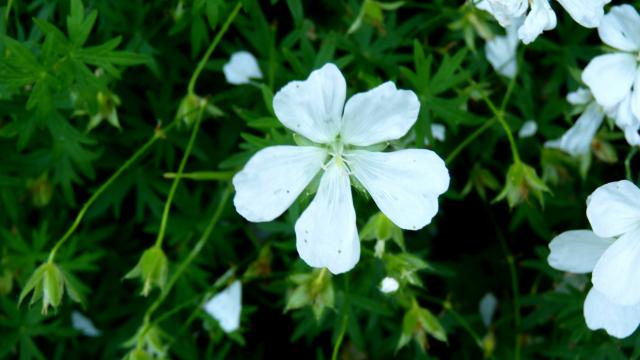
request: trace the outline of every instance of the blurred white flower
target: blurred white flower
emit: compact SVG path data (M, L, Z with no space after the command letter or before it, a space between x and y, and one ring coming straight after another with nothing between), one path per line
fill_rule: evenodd
M528 1L518 0L481 0L477 3L477 7L492 14L501 25L505 28L513 24L516 19L526 14L526 18L523 24L518 28L518 37L526 44L533 42L543 31L550 30L556 27L557 20L556 15L551 6L548 0L532 0ZM587 28L593 28L598 26L604 14L604 5L610 2L610 0L557 0L576 22Z
M252 54L246 51L240 51L233 54L228 62L223 67L223 71L227 82L234 85L247 84L251 82L251 79L262 79L263 75L256 59Z
M97 337L101 335L101 331L96 328L90 319L89 319L81 313L74 310L71 315L72 327L76 330L80 331L84 336L91 337Z
M368 146L399 138L406 134L417 120L420 104L416 95L411 91L397 89L392 82L387 82L367 92L355 94L345 104L346 82L339 69L334 64L327 64L320 69L313 71L307 80L290 82L275 95L273 105L277 117L287 128L310 140L311 146L274 146L265 148L256 153L233 179L236 192L234 202L237 212L250 221L257 222L271 221L282 214L318 174L322 173L317 194L295 224L297 250L304 261L312 267L326 267L334 274L345 272L353 268L360 258L360 246L350 185L350 176L354 176L366 189L383 213L400 228L416 230L428 225L438 210L438 196L448 190L449 174L443 160L435 152L424 149L410 149L384 153L365 150Z
M479 312L484 325L488 328L491 323L496 310L498 303L498 301L494 294L490 292L484 294L479 303Z
M592 140L603 121L605 116L603 109L593 99L589 91L583 88L579 88L578 90L567 95L567 101L573 105L582 106L586 106L585 110L571 128L558 139L547 141L544 146L550 148L555 148L560 149L573 156L579 156L588 153L591 147Z
M640 275L640 215L640 190L631 182L624 180L606 184L598 188L587 200L587 216L593 230L576 230L564 232L553 239L549 245L551 252L548 258L549 265L559 270L577 273L592 273L593 287L585 300L584 315L589 329L605 329L610 335L620 338L630 336L640 323L640 284L636 281Z
M211 316L218 321L221 328L227 333L236 331L240 326L240 320L242 305L242 286L240 281L236 280L232 284L209 300L204 306L205 311Z
M490 40L485 45L485 51L487 59L490 63L496 72L508 78L512 79L516 76L517 70L517 60L516 56L518 44L517 29L519 25L519 21L506 27L506 36L497 36Z
M630 5L620 5L612 7L610 12L604 16L598 28L599 36L604 43L616 49L616 52L598 56L591 60L582 74L582 79L589 87L597 102L605 108L618 107L617 122L626 129L630 126L637 126L637 120L635 124L631 115L640 120L640 14Z
M534 136L537 132L538 128L537 123L535 120L528 120L523 124L518 133L518 137L521 138L525 138Z
M380 287L380 291L384 293L392 293L398 290L399 289L399 285L398 281L394 278L390 277L385 277L381 282Z
M431 133L434 139L441 142L445 141L446 137L446 128L443 124L437 123L432 123L430 127L431 129ZM424 141L425 145L429 145L430 141L425 135Z

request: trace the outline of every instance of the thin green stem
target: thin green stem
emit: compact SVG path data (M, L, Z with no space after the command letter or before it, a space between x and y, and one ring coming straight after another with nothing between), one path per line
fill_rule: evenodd
M507 136L510 146L514 163L520 163L521 161L513 133L505 119L504 115L505 111L504 111L509 98L512 92L515 82L511 81L508 87L499 110L483 90L479 91L483 100L487 105L494 115L498 120L503 128ZM478 84L472 81L473 86Z
M195 85L197 80L213 52L237 15L242 7L241 1L238 1L236 5L222 26L220 30L216 35L213 41L198 64L196 69L193 74L189 82L188 87L188 94L191 95L195 94Z
M154 313L162 304L171 291L176 282L204 247L214 229L219 221L223 211L227 203L231 193L231 189L228 184L223 192L222 196L212 217L199 240L184 260L180 264L169 280L167 284L162 290L159 297L154 302L147 310L145 313L143 323L143 327L139 334L138 343L140 345L144 337L150 326L150 321L151 317Z
M196 118L190 138L182 158L177 172L172 183L164 208L158 233L155 244L156 247L161 247L166 230L171 205L178 185L182 177L183 172L194 145L200 126L202 119L204 110L206 105L202 104Z
M13 0L8 0L6 10L5 8L5 13L4 15L5 19L5 23L8 27L8 23L10 15L10 14L12 7Z
M343 319L340 331L332 352L332 360L338 360L339 350L345 335L347 328L349 316L349 291L350 293L349 284L349 275L345 273L345 287L344 312Z
M493 125L494 125L498 118L494 117L486 122L481 126L475 130L456 147L449 155L444 162L448 165L458 156L463 149L471 143L479 136L485 131Z
M157 140L162 138L165 132L174 127L177 123L174 121L163 129L157 129L152 137L141 147L105 182L97 190L85 203L79 212L70 228L67 231L57 242L49 254L48 263L53 263L56 255L60 247L68 240L78 227L89 208L97 199L117 178L143 155Z
M232 179L236 172L234 171L202 171L198 172L184 173L180 176L183 179L187 179L199 181L227 181ZM165 173L162 177L169 179L173 179L177 177L177 173Z

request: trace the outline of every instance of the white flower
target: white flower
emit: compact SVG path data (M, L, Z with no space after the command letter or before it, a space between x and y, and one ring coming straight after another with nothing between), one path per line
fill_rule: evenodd
M523 24L518 28L518 37L526 44L533 42L543 31L555 28L557 21L556 15L551 6L548 0L532 0L528 1L518 0L482 0L477 3L478 8L490 12L503 27L510 26L518 18L526 14L526 18ZM604 14L604 5L610 2L610 0L557 0L560 3L576 22L587 28L593 28L598 26ZM529 13L526 12L530 5Z
M236 331L240 325L240 318L242 306L242 286L240 281L236 280L232 284L209 300L204 306L205 311L211 316L218 321L221 328L228 333Z
M89 319L81 313L74 310L71 315L72 327L76 330L80 331L84 336L91 337L97 337L101 335L101 331L96 328L90 319Z
M390 277L385 277L381 282L380 287L380 291L384 293L392 293L398 290L399 289L399 285L398 281L394 278Z
M240 51L233 54L228 62L223 67L223 71L227 82L234 85L247 84L251 82L251 79L262 79L263 75L256 59L252 54L246 51Z
M483 323L487 328L491 324L494 314L498 304L498 301L494 294L490 292L484 294L479 303L479 311Z
M597 102L605 108L619 107L619 111L626 111L640 119L640 15L631 5L621 5L612 7L610 12L604 16L598 28L599 36L604 43L618 50L617 52L598 56L591 60L583 72L582 79L589 87ZM620 119L623 123L629 121Z
M527 120L520 129L518 133L518 137L520 138L524 138L531 137L535 135L538 129L538 127L536 121L532 120Z
M431 129L431 133L434 139L435 140L443 142L446 138L446 128L443 124L437 123L432 123L430 127ZM429 140L425 135L425 137L424 141L425 145L429 145Z
M508 78L512 79L516 76L517 70L517 61L516 57L518 42L517 32L518 22L510 25L506 28L507 36L497 36L490 40L485 45L485 51L487 59L490 63L496 72Z
M605 116L603 109L593 99L589 91L580 87L578 90L567 95L567 101L573 105L586 106L584 111L570 129L558 139L547 141L544 147L553 148L557 148L562 150L573 156L577 156L585 154L589 152L593 138L603 121Z
M367 190L377 205L390 220L403 229L417 230L429 224L438 210L438 196L448 190L449 176L443 160L432 151L424 149L409 149L386 153L368 151L365 147L399 138L406 134L416 121L420 105L417 96L411 91L397 89L392 82L387 82L367 92L355 94L345 104L346 82L338 68L332 64L327 64L320 69L313 71L307 80L290 82L275 95L273 105L277 117L286 127L316 144L312 146L274 146L263 149L254 155L232 181L236 190L234 201L237 212L250 221L257 222L271 221L282 214L296 199L318 173L322 173L317 194L295 224L297 249L302 259L312 267L327 267L333 274L351 270L359 260L360 246L350 185L350 175L354 176Z
M548 260L549 264L556 269L577 273L592 273L593 286L585 302L584 313L587 324L592 330L604 328L610 335L620 338L628 337L640 325L640 284L636 281L640 275L640 210L640 190L631 182L624 180L606 184L598 188L587 200L587 216L594 231L584 230L567 231L554 238L549 246L551 250Z

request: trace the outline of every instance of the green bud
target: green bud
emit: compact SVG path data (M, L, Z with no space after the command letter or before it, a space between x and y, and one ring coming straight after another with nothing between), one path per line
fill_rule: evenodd
M132 347L136 347L126 355L124 359L127 360L143 360L161 358L161 359L166 358L167 348L165 342L169 336L156 326L147 327L143 326L138 329L135 335L124 343L123 346L131 348Z
M89 123L86 130L89 131L101 124L105 120L111 125L119 129L121 129L117 112L117 108L121 102L119 96L107 91L99 91L97 94L98 112L90 117Z
M428 263L416 256L406 252L398 254L386 254L383 259L384 260L388 275L397 279L401 282L407 282L412 285L422 287L423 285L417 273L418 271L426 269L431 269L431 267Z
M618 162L618 157L615 149L613 145L609 142L595 138L594 138L592 142L592 147L594 155L601 161L612 164Z
M46 172L36 179L27 181L27 186L31 193L32 202L35 207L41 208L47 205L50 201L53 193L53 189L51 183L48 179Z
M376 245L376 256L380 257L383 255L385 246L383 242L391 239L403 250L405 249L404 238L402 230L398 227L381 212L379 212L370 217L368 221L362 229L360 233L360 238L365 241L372 240L377 240Z
M476 164L471 170L468 182L462 192L464 196L468 195L473 188L482 199L486 199L486 189L495 190L499 189L500 185L499 181L495 177L490 171Z
M142 255L138 263L130 272L125 275L124 279L130 279L139 277L143 283L142 295L146 297L149 293L153 286L157 286L158 288L162 289L166 283L168 274L168 261L161 247L153 246L145 251Z
M195 123L198 117L202 107L206 105L206 100L194 94L189 94L181 100L176 116L179 120L189 128Z
M439 341L447 342L446 332L438 320L428 309L420 307L414 298L410 309L405 314L403 318L402 333L397 346L397 350L405 346L413 339L418 343L424 352L428 347L427 334Z
M271 266L273 255L270 246L264 246L260 251L257 259L252 263L248 267L243 276L245 278L265 277L270 275L272 270Z
M42 308L42 313L47 314L49 306L56 308L60 305L64 293L65 283L65 277L57 265L47 262L38 267L27 282L20 295L19 300L19 305L33 289L33 293L30 306L41 299L43 303Z
M543 192L551 192L546 185L538 176L535 169L521 162L517 162L511 165L507 173L506 183L502 191L493 201L495 202L500 201L506 198L511 209L524 201L528 201L530 195L533 194L543 206L544 203Z
M295 274L290 276L289 280L297 285L293 290L290 290L286 307L284 311L299 309L307 306L311 307L315 317L319 320L326 308L333 308L335 301L335 295L332 282L332 275L328 272L326 268L313 270L311 273L301 274Z

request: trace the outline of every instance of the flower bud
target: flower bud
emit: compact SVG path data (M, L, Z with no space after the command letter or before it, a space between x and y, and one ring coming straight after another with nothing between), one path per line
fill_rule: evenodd
M291 275L290 280L298 286L290 292L288 301L284 311L299 309L307 306L311 306L316 319L320 319L325 308L333 308L335 301L335 295L332 282L331 275L325 268L313 270L311 273Z
M89 123L87 127L88 131L96 127L105 120L111 125L119 129L121 129L117 112L117 108L121 102L119 96L107 91L98 91L97 96L98 112L90 117Z
M404 239L402 230L397 226L380 211L369 218L367 223L361 231L360 236L361 240L376 240L375 251L376 257L383 257L385 246L384 242L391 239L402 249L405 249Z
M195 123L201 108L207 103L204 99L194 94L189 94L184 97L180 103L176 116L179 120L189 128Z
M52 186L46 174L44 174L34 180L27 180L27 186L31 193L32 204L36 207L41 208L45 206L50 202L53 192Z
M543 192L551 192L546 185L537 175L535 169L521 162L517 162L511 165L507 173L506 184L501 192L494 200L494 202L500 201L506 198L510 207L512 208L524 201L528 200L530 194L533 194L542 205L544 201L543 196Z
M42 313L47 314L49 306L56 308L60 305L64 293L65 283L64 275L56 264L47 262L36 269L28 281L20 295L19 304L23 301L27 294L33 290L32 298L30 304L34 304L38 300L42 299Z
M412 305L403 318L402 333L399 341L397 347L399 349L405 346L413 339L418 343L424 352L428 347L427 334L440 341L447 342L446 332L438 320L428 309L420 307L414 298Z
M138 263L130 272L125 275L124 279L130 279L140 277L143 283L142 295L146 297L149 293L153 286L157 286L158 288L162 289L166 283L168 274L168 262L166 256L161 248L157 246L153 246L145 251L141 257Z

